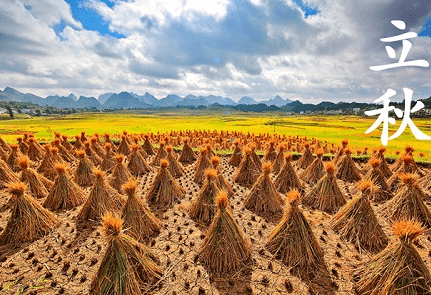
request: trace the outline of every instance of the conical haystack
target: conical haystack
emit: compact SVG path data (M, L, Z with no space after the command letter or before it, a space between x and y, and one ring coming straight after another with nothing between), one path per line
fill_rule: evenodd
M82 141L81 142L81 137L78 135L75 136L75 141L73 145L76 151L77 150L81 150L85 148Z
M95 167L98 167L102 162L103 161L101 157L99 157L95 151L91 148L90 143L91 142L87 141L85 143L84 141L85 152L89 160L93 163Z
M189 215L192 219L201 224L208 226L211 222L216 212L216 207L215 200L220 190L217 184L217 170L210 168L205 171L205 180L203 185L201 189L196 197L193 201L188 210Z
M234 145L235 147L231 156L228 161L228 164L234 166L234 167L238 167L240 164L242 160L242 151L240 147L239 146L240 143L238 139L237 138L234 142Z
M332 161L325 164L326 175L320 179L316 185L306 194L303 199L303 203L311 208L320 210L330 214L333 214L337 212L339 208L346 204L346 200L341 191L336 181L335 174L335 166Z
M392 198L393 196L383 174L381 170L381 161L376 158L371 158L367 164L371 168L364 178L371 181L375 185L375 189L374 193L371 197L373 201L380 203L380 202L384 202Z
M37 173L34 169L30 168L30 162L27 156L21 156L18 160L18 164L21 170L20 181L26 184L27 188L29 188L32 196L35 198L43 198L47 196L53 184L52 182L43 176Z
M252 150L249 148L244 148L243 153L243 158L240 165L235 172L233 176L233 181L245 187L252 187L258 177L259 177L260 173L256 166L256 165L252 158Z
M100 220L103 215L107 212L115 213L121 211L126 201L124 196L121 195L114 189L105 183L105 173L97 169L94 169L95 180L92 188L88 197L77 216L77 219L81 221L96 221Z
M151 162L150 161L150 165L157 166L159 166L161 160L166 158L167 156L167 152L165 148L165 144L164 142L160 142L159 147L155 156Z
M52 155L51 150L52 146L49 143L44 145L45 152L44 157L41 162L37 168L38 173L42 173L47 169L53 165Z
M26 155L28 151L28 144L24 142L22 137L19 137L17 138L19 149L20 150L22 154Z
M6 162L1 159L0 160L0 189L7 187L8 183L18 181L18 177L7 164Z
M75 153L75 149L74 146L72 146L68 139L68 137L69 136L65 135L60 136L62 137L61 145L67 149L72 155Z
M270 176L272 166L270 162L263 163L263 174L259 176L248 194L247 194L244 202L245 208L261 216L263 216L269 219L276 219L281 216L283 211L282 207L283 205L283 201L280 195L277 191L273 182Z
M26 194L26 184L19 182L8 184L8 189L12 196L11 202L12 206L11 213L7 224L0 237L0 246L6 245L10 248L15 248L20 246L24 243L33 241L41 237L46 235L60 224L60 220L51 212L43 207L32 197Z
M104 230L108 245L100 266L96 275L90 287L90 295L132 295L150 292L157 286L163 275L163 270L158 266L160 263L156 255L147 247L126 234L122 233L123 222L119 216L114 216L108 213L102 218L102 225Z
M122 154L126 156L128 156L130 154L131 150L128 143L127 138L125 135L122 135L121 138L122 138L118 147L117 152L118 154Z
M237 223L234 219L228 203L227 196L224 191L220 191L216 199L217 212L210 226L207 231L199 252L199 259L209 270L211 274L217 277L227 276L235 272L239 272L247 267L251 259L251 246Z
M337 152L334 157L332 161L335 165L338 165L338 162L344 154L344 151L348 144L348 140L347 139L343 139L341 143L341 146L339 147Z
M55 164L61 164L65 163L63 159L58 155L58 149L55 147L51 147L49 150L51 154L50 158L45 157L38 169L41 174L48 179L52 181L56 178L57 174L56 170L55 169ZM46 154L47 152L48 154L48 148L47 150ZM43 163L43 168L42 166Z
M104 147L105 151L105 155L101 164L100 169L105 172L110 173L114 167L116 163L115 159L114 158L114 151L113 147L111 143L106 143Z
M273 162L273 169L272 171L274 175L277 175L283 166L284 164L284 152L286 148L286 145L284 144L280 144L278 148L279 149L277 154Z
M277 155L277 153L275 149L275 141L270 141L268 148L265 152L264 159L264 161L269 162L273 162L275 159Z
M11 147L5 142L1 136L0 137L0 148L7 153L9 153L11 151ZM27 135L26 133L25 135Z
M76 154L79 160L78 165L75 170L74 173L74 177L73 179L76 184L83 188L87 187L92 186L94 182L95 177L94 179L93 169L95 168L93 163L88 159L85 153L86 152L82 150L78 150Z
M33 138L29 138L29 146L28 150L27 155L31 161L38 161L42 159L44 155L44 153L39 147L37 144L36 140Z
M105 148L107 144L110 144L111 146L111 150L114 154L117 150L117 148L115 144L110 138L110 134L109 133L105 133L103 134L105 146Z
M157 209L166 209L173 206L177 201L183 198L185 194L185 190L177 183L168 170L169 162L165 159L160 160L160 168L155 176L146 196L146 199L150 206L154 207Z
M404 150L403 154L391 165L391 168L393 172L397 171L403 164L403 156L411 156L412 158L412 155L415 149L412 147L407 145Z
M95 151L98 156L103 159L104 158L106 154L105 150L101 147L98 141L98 138L94 137L93 136L90 140L90 144L91 148Z
M301 192L305 189L304 188L297 175L296 172L291 163L292 159L292 154L285 154L285 160L284 164L276 177L275 182L275 186L278 192L285 194L294 189L296 189Z
M55 168L58 174L58 175L43 205L46 208L52 211L63 210L68 210L73 208L81 204L85 201L86 197L84 192L74 181L70 180L66 173L66 169L67 169L65 164L56 164Z
M55 138L52 144L52 146L58 149L58 154L60 158L61 156L62 161L65 161L69 163L73 163L76 159L73 155L73 154L68 151L65 147L60 144L61 143L60 138Z
M293 190L288 193L287 198L288 205L285 210L283 218L270 234L265 244L266 248L274 255L274 257L280 260L286 265L293 268L301 273L309 274L314 272L319 264L323 264L323 259L324 253L317 241L309 224L299 207L300 199L300 194L297 190Z
M184 169L175 157L173 153L173 149L170 145L166 147L167 155L167 159L169 163L168 169L173 177L176 178L177 178L181 177L184 173Z
M178 160L181 163L185 165L191 164L195 162L197 158L197 157L192 148L189 144L188 142L188 138L184 138L183 141L184 142L180 156Z
M139 152L140 146L137 144L135 144L130 147L132 151L129 156L129 161L127 167L131 174L136 177L141 176L148 173L148 172L152 171L152 169L147 163L140 153Z
M307 169L312 162L313 164L314 158L310 150L310 145L308 142L304 144L304 149L301 158L294 164L298 167L302 169Z
M147 153L147 155L151 156L156 154L156 151L152 145L149 139L149 134L145 134L144 137L144 141L142 145L143 150Z
M426 197L422 190L417 183L418 176L415 174L399 174L399 178L403 184L400 189L391 200L385 203L382 209L385 216L392 221L409 220L414 220L419 222L428 228L431 228L431 213L424 201Z
M193 180L193 181L201 186L204 180L204 174L205 170L209 168L211 166L207 153L207 149L205 148L201 148L199 152L201 154L200 155L196 164L195 172Z
M11 147L11 151L7 158L7 160L6 162L13 171L16 172L19 170L19 167L17 163L19 157L23 156L23 155L19 149L19 146L16 144L12 144Z
M403 155L398 159L400 159L400 163L401 163L399 167L387 181L387 183L391 192L395 194L401 188L402 184L401 180L399 176L402 174L409 173L414 173L418 172L416 168L417 168L413 163L414 161L412 156L408 155Z
M256 146L255 144L251 144L250 146L251 150L250 154L253 161L258 172L261 173L262 171L262 162L256 152Z
M143 243L149 242L151 238L155 237L160 231L162 227L162 222L154 216L154 215L150 210L142 197L136 195L137 185L137 181L130 181L123 185L123 190L128 197L122 216L125 228L127 228L127 234L137 240L138 242Z
M385 178L391 177L393 173L392 172L388 165L388 164L384 156L385 150L386 152L386 147L380 147L378 150L378 152L375 157L381 161L380 164L380 169L382 172Z
M338 211L333 217L331 221L331 225L334 231L338 232L343 239L356 245L357 245L358 249L364 249L370 252L379 252L385 248L388 243L388 239L379 223L371 205L370 202L375 189L371 181L363 180L357 185L361 192L361 195L351 200Z
M227 193L228 197L232 195L233 195L233 190L231 185L226 179L223 175L222 171L220 167L220 158L217 156L213 156L210 161L212 168L216 170L217 172L217 177L216 182L217 186L220 190L224 190Z
M356 182L362 179L361 174L359 170L353 160L351 156L352 152L348 147L344 151L344 155L341 157L337 163L337 170L336 177L342 180L349 182Z
M322 161L323 149L320 149L316 151L316 158L299 176L300 179L311 185L315 185L324 175L325 174L324 165Z
M111 177L109 179L109 184L112 188L116 189L119 193L123 193L122 186L126 183L134 178L133 176L123 163L125 156L122 154L118 154L114 156L116 163L116 164L113 169Z
M355 284L355 289L358 295L400 294L411 294L420 295L431 294L431 275L426 265L415 248L413 242L417 237L423 233L423 229L418 223L409 221L401 221L393 224L393 232L398 237L398 241L389 245L386 249L374 256L366 262L359 265L353 276L359 279Z

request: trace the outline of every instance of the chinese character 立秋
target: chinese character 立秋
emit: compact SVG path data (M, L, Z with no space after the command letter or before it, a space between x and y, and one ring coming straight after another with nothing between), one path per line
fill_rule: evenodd
M402 34L396 36L384 38L381 39L382 42L391 42L402 41L402 50L401 55L398 62L384 65L374 66L370 66L369 68L374 71L379 71L387 69L399 67L408 66L429 67L429 63L425 60L404 61L406 58L412 46L411 42L406 39L417 37L417 33L413 32L410 32ZM394 20L390 22L396 27L401 30L405 30L406 26L404 22L399 20ZM390 58L394 59L396 56L395 50L390 46L385 46L386 50Z

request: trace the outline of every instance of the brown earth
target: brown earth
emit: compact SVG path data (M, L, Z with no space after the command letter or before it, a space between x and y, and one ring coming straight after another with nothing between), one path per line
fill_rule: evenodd
M185 208L198 193L199 187L192 181L194 172L193 165L188 165L184 176L177 180L186 190L186 197L182 202L159 217L164 222L164 227L159 235L149 244L161 260L164 275L161 287L152 294L287 294L354 294L352 273L359 262L366 260L369 254L358 252L354 245L343 241L331 229L329 225L330 215L317 211L311 211L301 207L325 253L325 263L319 276L310 280L302 280L290 274L289 269L271 256L264 248L264 242L276 223L267 221L244 208L243 201L248 189L234 184L234 195L229 199L235 218L253 246L253 263L251 273L244 277L238 276L228 280L211 281L208 272L197 260L199 249L205 234L204 229L197 225L189 218ZM14 251L0 252L0 294L87 294L92 280L101 262L106 246L102 231L97 226L93 231L90 227L77 229L75 219L80 206L72 210L58 214L62 221L62 225L47 236ZM429 269L431 265L431 239L423 235L417 244L417 248ZM2 190L0 198L0 232L6 226L10 213L6 206L9 196ZM151 173L140 178L138 194L142 195L146 191L155 173ZM380 204L373 206L385 231L392 241L396 239L392 234L389 223L379 215ZM227 164L227 158L222 158L223 173L231 184L234 169ZM340 182L341 188L350 199L354 186Z

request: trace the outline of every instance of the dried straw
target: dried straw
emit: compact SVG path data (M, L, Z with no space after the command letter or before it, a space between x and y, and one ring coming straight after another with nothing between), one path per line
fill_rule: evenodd
M110 295L115 294L132 295L145 293L153 291L157 284L161 279L163 275L163 270L158 266L160 263L156 255L147 247L126 234L122 233L122 221L119 216L114 216L108 213L103 217L102 224L107 240L108 246L98 271L90 287L90 295Z
M244 269L249 265L251 258L251 246L237 223L234 219L230 209L226 193L221 190L216 199L216 204L218 209L202 243L199 253L199 260L210 270L211 274L217 277L226 276L235 272L238 272Z
M299 207L300 199L300 193L296 190L291 190L287 196L288 205L285 210L283 218L270 234L265 244L266 248L273 254L275 258L279 259L286 265L293 268L300 273L310 274L316 271L318 265L323 263L323 257L324 253L317 241L309 224Z
M340 207L346 204L346 200L341 191L336 181L335 175L335 165L331 162L329 162L325 165L326 175L320 179L316 185L304 196L303 201L304 205L316 209L323 211L327 213L332 214L336 213Z
M343 239L356 245L360 249L364 249L370 252L379 252L385 248L388 243L388 239L379 223L371 205L370 200L374 193L375 188L371 181L363 180L357 185L361 192L361 195L354 198L345 205L335 214L331 220L331 225L334 231L338 232Z
M41 237L46 235L60 224L60 220L51 212L43 207L33 198L25 193L26 189L26 184L19 182L9 184L8 190L12 196L12 208L10 217L7 224L0 237L0 245L7 245L8 247L15 248L20 246L24 243L33 241Z
M141 243L149 242L151 238L156 237L162 227L162 222L154 216L154 215L147 206L145 200L141 197L136 195L137 185L137 181L130 181L123 185L123 190L128 197L122 216L125 228L127 228L127 234Z
M412 243L423 231L421 225L415 222L407 221L401 221L393 224L393 231L399 238L396 243L391 243L386 249L372 257L364 263L360 264L353 276L359 279L355 284L355 290L360 295L400 294L409 294L421 295L430 294L431 290L431 276L429 270Z

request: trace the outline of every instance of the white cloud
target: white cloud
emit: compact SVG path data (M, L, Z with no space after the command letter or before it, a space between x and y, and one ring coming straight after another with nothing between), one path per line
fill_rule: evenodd
M83 5L100 13L112 31L123 34L126 38L119 39L83 29L81 23L73 18L70 7L64 0L13 0L0 0L0 34L7 37L0 40L0 63L1 87L9 86L41 95L75 93L79 95L96 96L105 92L132 91L136 93L149 92L159 97L172 93L181 95L194 94L223 94L234 99L246 95L259 99L266 99L279 94L284 97L297 98L309 102L324 100L375 100L387 87L401 88L410 85L423 95L430 96L429 69L411 68L376 73L369 70L369 66L389 61L380 38L396 34L398 30L389 23L394 19L405 19L408 30L418 31L424 18L431 13L431 2L416 0L355 1L351 0L321 0L309 1L320 9L319 15L305 18L303 12L291 0L281 1L270 0L252 1L159 1L153 0L115 1L113 8L98 0L87 0ZM413 38L413 46L408 59L424 58L431 62L430 52L431 38ZM58 37L52 28L61 22L67 25Z

